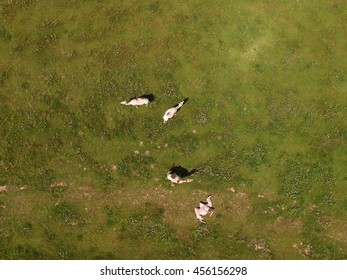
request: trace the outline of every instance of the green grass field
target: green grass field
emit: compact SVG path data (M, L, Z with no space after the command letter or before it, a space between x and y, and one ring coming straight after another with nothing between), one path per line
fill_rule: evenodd
M347 79L347 3L343 0L292 0L288 1L218 0L152 1L0 0L0 259L347 259ZM165 176L174 162L187 168L204 167L203 171L194 174L192 183L172 186ZM200 224L195 217L194 208L211 193L216 213L206 219L207 225ZM155 94L155 100L147 107L137 108L118 104L123 100L148 93ZM162 117L165 110L187 97L188 101L172 120L164 125Z

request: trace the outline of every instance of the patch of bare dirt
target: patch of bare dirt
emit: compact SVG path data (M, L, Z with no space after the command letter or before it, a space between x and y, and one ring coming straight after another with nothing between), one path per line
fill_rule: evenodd
M232 204L229 204L230 212L233 216L238 216L240 217L245 216L243 217L247 216L251 209L251 202L248 194L243 192L241 192L236 194Z
M267 245L265 240L263 239L255 239L254 241L253 239L251 243L254 248L255 251L259 251L270 252L270 250L265 246Z
M292 247L298 250L300 254L304 256L305 257L309 257L312 253L312 246L308 244L303 244L302 242L299 244L293 244Z
M68 185L64 182L55 182L50 185L51 188L61 187L65 187Z
M289 231L297 233L301 233L303 230L303 225L301 221L297 219L287 219L281 216L279 216L276 220L273 225L273 229L280 232L287 232Z
M347 243L347 225L345 221L337 220L336 221L332 221L329 228L327 232L327 235L331 238L337 241Z

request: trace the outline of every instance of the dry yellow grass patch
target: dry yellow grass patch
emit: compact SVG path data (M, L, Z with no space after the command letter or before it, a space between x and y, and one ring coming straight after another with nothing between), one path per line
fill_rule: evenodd
M342 242L347 243L347 224L345 221L339 220L334 220L336 221L331 221L331 223L329 228L327 231L327 235L331 238L338 241Z
M302 232L303 230L303 225L301 220L297 219L288 219L281 216L279 216L275 221L273 224L273 229L279 232L290 232L288 231L294 232L297 234Z

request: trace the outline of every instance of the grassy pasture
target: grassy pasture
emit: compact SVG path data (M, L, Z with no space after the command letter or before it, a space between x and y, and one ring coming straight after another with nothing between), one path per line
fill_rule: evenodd
M252 1L248 0L188 1L146 1L15 0L1 1L0 9L0 259L347 259L347 150L346 141L347 83L346 79L347 19L347 2L342 0ZM172 186L164 176L174 162L188 168L203 167L203 171L194 174L192 183ZM193 209L211 193L216 209L206 225L198 224ZM156 99L147 107L134 108L119 105L120 101L147 93L153 93ZM174 119L164 124L162 118L164 111L186 97L190 98Z

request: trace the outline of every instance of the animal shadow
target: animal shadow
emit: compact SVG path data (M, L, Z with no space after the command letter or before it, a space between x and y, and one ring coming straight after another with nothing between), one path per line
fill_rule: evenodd
M199 170L194 168L189 171L189 170L181 166L176 166L172 165L174 166L169 170L169 172L177 175L182 178L189 176L193 174Z
M139 97L140 98L146 98L150 101L148 102L151 102L155 100L155 96L152 94L146 94Z
M182 106L188 101L189 97L188 97L183 100L184 102ZM178 103L173 106L171 107L176 107L180 104ZM181 108L183 107L181 107L177 109L177 113Z

